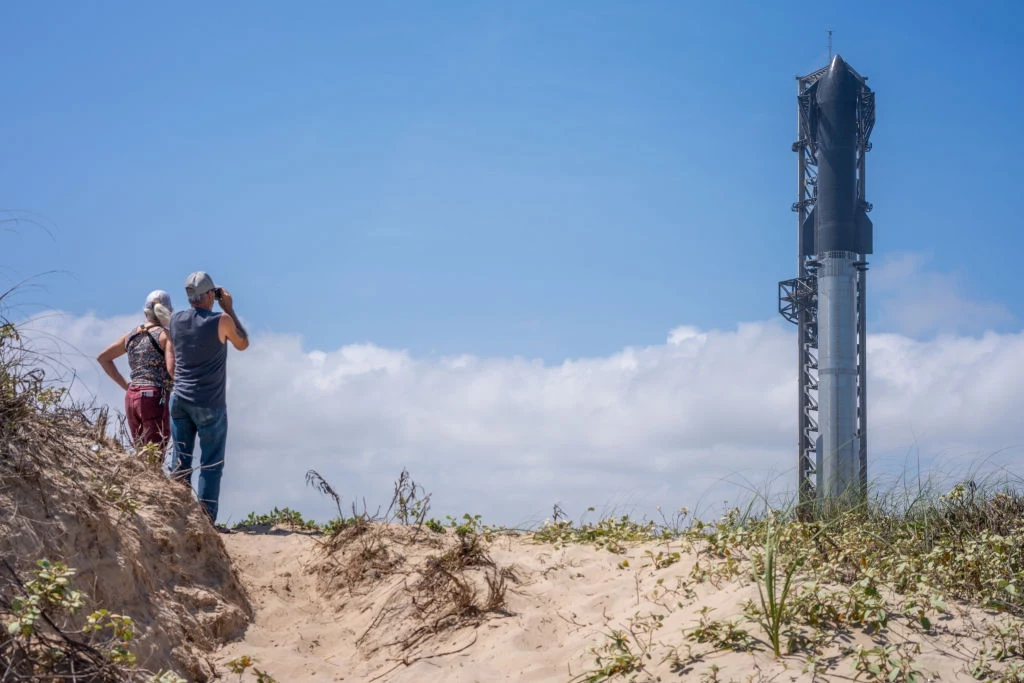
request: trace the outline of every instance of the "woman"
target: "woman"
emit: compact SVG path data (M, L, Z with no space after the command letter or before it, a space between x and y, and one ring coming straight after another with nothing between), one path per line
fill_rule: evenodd
M172 309L169 295L164 290L155 290L148 295L143 309L146 321L110 345L96 358L107 375L125 390L125 411L133 441L139 446L150 443L157 444L161 449L165 448L170 437L169 398L173 380L173 352L166 329ZM130 382L125 380L115 365L114 360L124 354L128 355Z

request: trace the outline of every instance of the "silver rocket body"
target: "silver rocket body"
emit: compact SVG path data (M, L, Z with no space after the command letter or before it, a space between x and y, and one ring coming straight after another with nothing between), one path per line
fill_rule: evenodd
M818 397L819 457L816 486L819 498L836 498L852 490L859 482L859 446L857 438L857 386L858 378L857 355L857 253L837 251L826 253L820 257L817 275L819 315Z

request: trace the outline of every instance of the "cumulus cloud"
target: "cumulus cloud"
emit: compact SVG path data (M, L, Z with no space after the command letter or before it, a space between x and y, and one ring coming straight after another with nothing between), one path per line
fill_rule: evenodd
M502 524L530 523L545 518L556 501L573 515L587 507L652 514L655 504L670 509L684 504L717 514L725 500L735 502L777 476L787 483L794 477L796 375L793 330L780 322L756 322L725 330L678 327L661 344L627 348L607 357L569 359L556 365L523 358L417 357L403 350L356 343L331 350L308 349L297 334L255 334L250 350L229 357L229 446L222 498L222 518L237 520L250 512L285 505L323 519L331 514L329 503L304 484L305 471L317 469L349 501L365 499L371 509L389 501L392 483L404 466L432 494L435 515L475 513ZM1024 461L1024 427L1017 414L1024 401L1024 332L975 336L943 335L925 341L894 333L869 337L870 474L901 470L908 452L941 459L944 467L968 466L980 456L1005 448L1001 463L1015 466ZM29 323L32 338L59 341L62 362L75 371L78 396L94 390L98 401L120 407L124 398L93 361L97 352L137 322L134 317L102 318L52 313Z

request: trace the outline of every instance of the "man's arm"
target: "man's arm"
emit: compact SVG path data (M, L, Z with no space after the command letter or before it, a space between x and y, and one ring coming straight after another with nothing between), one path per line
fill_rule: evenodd
M247 349L249 345L248 335L237 316L233 307L233 300L229 292L222 288L222 294L219 300L220 305L226 315L222 315L219 324L219 334L221 341L230 340L233 346L240 351Z
M119 371L113 361L117 358L126 353L125 346L126 334L109 346L97 356L97 360L107 375L119 385L123 390L128 391L129 384L124 378Z

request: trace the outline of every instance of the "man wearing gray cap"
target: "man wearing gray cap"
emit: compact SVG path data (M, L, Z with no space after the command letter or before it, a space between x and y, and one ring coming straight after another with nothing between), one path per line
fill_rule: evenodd
M240 352L249 347L248 336L233 308L233 299L228 291L215 285L208 273L198 271L188 276L185 286L190 308L173 313L170 320L170 335L175 365L175 382L170 404L171 432L174 448L172 477L190 485L195 441L198 435L201 449L198 497L211 521L216 522L221 478L223 470L227 432L226 381L227 340ZM213 312L214 302L219 303L223 313Z

